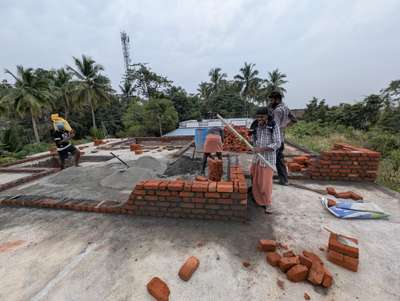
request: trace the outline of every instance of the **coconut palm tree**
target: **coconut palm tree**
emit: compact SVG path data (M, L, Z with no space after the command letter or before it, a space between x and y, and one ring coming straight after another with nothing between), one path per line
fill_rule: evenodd
M49 81L44 78L35 75L33 69L31 68L24 69L23 66L18 65L16 75L10 71L6 69L5 72L13 77L15 81L14 87L7 89L0 102L10 103L17 113L22 116L26 114L30 114L31 120L36 142L40 143L36 120L41 115L41 111L44 107L48 106L52 96L49 90Z
M283 73L281 73L278 69L274 69L272 72L268 72L268 77L265 81L266 85L266 96L269 96L272 92L276 91L282 93L282 94L286 93L286 89L282 86L288 82L287 79L286 81L287 75Z
M53 81L55 96L56 100L62 103L64 109L64 113L65 119L67 119L71 106L73 102L72 87L73 89L72 80L72 74L63 68L56 71Z
M246 116L248 116L248 109L247 104L250 98L256 95L259 82L260 79L257 76L259 72L255 68L255 64L245 62L244 67L240 68L240 73L233 78L240 84L241 90L241 96L244 102L244 109L246 113Z
M210 80L212 85L211 87L211 91L214 93L216 93L219 89L223 81L227 76L227 74L225 73L221 73L221 68L217 68L219 67L215 68L214 68L209 71Z
M122 99L126 102L128 102L132 97L135 90L135 88L132 81L127 79L125 79L122 85L119 85L122 95Z
M96 63L93 59L88 56L82 55L82 59L73 57L75 68L67 65L67 70L71 71L73 75L78 79L73 81L72 82L74 87L72 91L75 100L79 103L84 103L88 105L91 111L93 128L96 129L95 109L100 102L110 102L110 94L112 91L110 84L110 80L100 73L104 70L102 65Z

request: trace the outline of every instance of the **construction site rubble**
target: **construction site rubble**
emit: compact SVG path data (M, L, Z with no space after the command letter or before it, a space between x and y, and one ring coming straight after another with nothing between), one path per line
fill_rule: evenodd
M309 251L303 251L303 254L296 255L292 250L284 252L281 256L276 250L277 243L272 240L260 240L258 244L258 249L265 252L267 249L266 260L271 266L278 267L284 273L286 273L288 280L295 282L299 282L307 280L314 285L328 288L332 286L333 282L333 274L325 267L323 262L319 256Z

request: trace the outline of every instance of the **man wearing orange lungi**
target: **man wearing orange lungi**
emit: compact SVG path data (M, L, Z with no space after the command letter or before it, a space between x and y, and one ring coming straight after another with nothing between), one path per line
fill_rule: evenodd
M202 174L205 174L205 170L207 162L208 157L214 158L213 157L214 152L217 155L218 159L222 160L223 140L223 138L224 134L222 129L218 127L213 127L208 130L203 150L203 155Z
M254 156L250 172L252 176L252 192L255 202L260 206L264 207L266 214L272 214L272 192L273 174L276 164L276 151L281 145L281 138L279 126L276 126L274 119L265 106L257 110L256 114L256 118L258 122L258 125L256 129L256 139L254 152L259 153L270 163L270 166L264 162L256 155Z

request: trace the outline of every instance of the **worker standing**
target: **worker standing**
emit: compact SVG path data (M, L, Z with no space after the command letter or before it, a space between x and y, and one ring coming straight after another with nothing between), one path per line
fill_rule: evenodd
M224 134L223 130L219 127L213 127L209 129L208 129L205 142L203 149L203 153L202 172L203 176L205 174L205 170L207 163L208 157L214 159L213 154L217 154L215 155L219 158L218 159L222 160L223 142L224 138Z
M268 108L262 107L257 110L256 114L257 126L255 131L257 138L255 141L255 145L254 152L262 155L269 164L263 161L259 156L255 154L252 163L250 171L252 178L252 194L255 201L258 205L264 207L266 214L272 214L272 195L273 175L274 169L270 166L275 166L276 162L276 151L281 145L281 136L279 127L276 123L271 113L269 113Z
M74 162L75 166L79 166L80 153L78 149L71 143L71 139L73 138L74 134L73 130L68 126L70 130L66 130L65 124L65 120L54 120L52 117L54 129L53 138L57 147L59 157L61 170L65 168L65 161L71 153L74 157Z
M270 99L270 104L269 108L272 112L276 124L280 129L281 144L276 153L276 167L279 180L279 184L284 185L288 185L288 177L287 170L284 159L284 141L285 129L292 123L297 122L296 118L291 113L289 109L282 100L282 94L279 92L272 92L269 97Z

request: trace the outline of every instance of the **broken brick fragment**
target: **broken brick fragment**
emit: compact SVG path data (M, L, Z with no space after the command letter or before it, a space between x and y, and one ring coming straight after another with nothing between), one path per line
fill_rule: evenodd
M316 261L322 264L323 264L323 262L319 256L311 252L307 251L303 251L303 255L308 258L313 262Z
M269 264L273 266L278 266L280 261L281 257L277 252L267 252L266 259Z
M304 295L304 299L306 300L310 300L311 298L307 292L305 292Z
M298 256L294 256L296 257L282 257L280 261L279 262L279 266L282 272L286 272L288 270L292 267L296 265L300 264L300 261Z
M354 258L337 252L332 250L328 251L327 259L331 262L345 268L354 272L357 272L359 263L358 258Z
M182 280L187 281L191 278L192 274L196 271L199 266L200 262L199 261L196 257L192 256L190 256L182 266L179 271L179 276Z
M276 241L272 240L260 239L258 245L258 249L261 251L267 252L271 252L276 250Z
M363 197L361 195L351 191L351 198L354 200L363 200Z
M155 277L151 279L151 280L147 285L147 289L150 294L151 295L158 301L168 301L169 299L170 291L168 286L164 281L157 277Z
M203 176L196 176L195 179L197 181L206 181L204 182L208 181L208 178Z
M326 269L328 268L324 267L324 273L325 271L323 279L322 284L323 287L328 288L332 286L333 282L333 277L332 273L328 270Z
M336 190L332 187L326 187L326 190L329 195L337 196L336 195Z
M301 264L307 266L308 269L310 269L312 265L312 260L310 258L306 257L303 255L299 255L299 259Z
M294 282L298 282L303 281L307 278L308 273L308 269L306 266L299 264L298 264L289 269L287 273L287 277L290 281Z
M277 281L277 283L278 287L279 287L283 290L285 290L284 283L284 281L278 278Z
M288 251L283 253L283 257L292 257L296 256L292 250Z
M322 263L318 261L313 261L313 263L311 268L309 271L308 278L307 278L311 283L315 285L319 285L322 283L325 273L324 267Z

